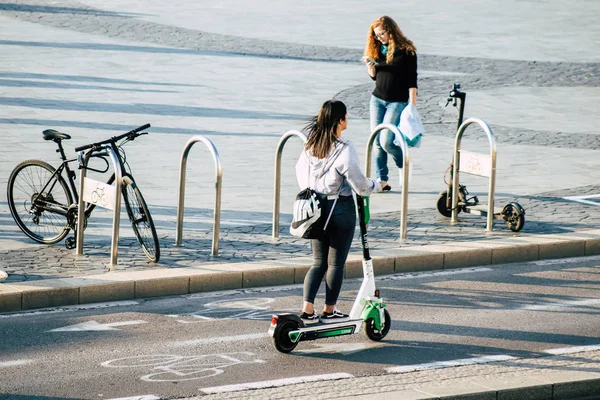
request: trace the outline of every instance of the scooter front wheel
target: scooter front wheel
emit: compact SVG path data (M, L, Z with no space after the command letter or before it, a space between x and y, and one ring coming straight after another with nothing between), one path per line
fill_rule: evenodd
M289 320L284 322L276 327L274 332L273 339L273 343L277 350L283 353L288 353L295 349L298 343L299 342L294 342L290 339L289 334L290 331L296 330L300 327L297 322Z
M386 336L389 331L391 324L391 318L387 310L384 308L384 324L381 330L377 330L375 326L375 322L373 318L367 319L364 324L364 331L367 337L371 340L376 341L380 341Z

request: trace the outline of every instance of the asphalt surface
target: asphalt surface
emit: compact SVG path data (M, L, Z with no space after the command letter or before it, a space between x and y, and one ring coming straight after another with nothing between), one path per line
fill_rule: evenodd
M163 399L199 395L204 399L231 398L275 398L291 388L270 389L280 394L248 390L219 393L219 388L256 382L345 374L346 380L334 380L327 385L323 377L314 383L328 388L319 398L345 397L366 392L364 382L354 386L347 380L370 377L374 382L397 379L398 368L487 357L489 363L527 359L545 360L552 356L552 350L578 346L598 346L598 309L600 305L599 256L555 262L535 262L486 268L482 267L385 276L377 279L377 285L384 297L393 322L388 336L380 342L369 341L363 333L311 342L301 342L293 352L285 355L277 352L266 333L273 313L298 312L302 291L301 285L217 292L106 304L100 308L57 308L0 316L0 331L6 332L0 351L10 357L3 362L3 395L43 395L54 398L114 398L153 395ZM346 280L339 304L343 310L350 310L359 280ZM373 384L366 393L381 393L386 387ZM404 371L403 381L409 381L412 372ZM430 378L434 379L438 371L430 370ZM317 305L324 300L319 295Z

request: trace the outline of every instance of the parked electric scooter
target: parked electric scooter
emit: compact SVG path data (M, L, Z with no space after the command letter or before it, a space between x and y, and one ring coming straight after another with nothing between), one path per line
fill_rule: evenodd
M520 204L514 202L510 202L500 209L494 211L494 219L503 220L509 229L514 232L518 232L523 228L525 221L525 211ZM469 193L465 185L459 184L458 193L458 198L457 213L463 212L487 217L488 214L487 210L479 205L479 200L477 196L468 197ZM448 189L440 193L436 205L437 210L445 217L451 217L452 212L453 168L452 162L444 174L444 181L448 187ZM459 108L459 113L457 125L457 132L463 121L466 94L460 91L460 84L455 83L452 90L450 91L446 106L452 102L454 107L457 107L457 101L460 101ZM446 179L449 172L450 180Z
M365 202L368 198L357 195L357 202L363 259L362 263L364 278L348 318L336 323L320 323L305 325L298 315L289 313L273 315L268 333L273 337L273 342L277 350L283 353L289 353L297 346L299 342L304 341L353 334L358 332L362 326L365 333L370 340L377 341L383 339L389 331L391 323L391 319L379 291L375 286L375 280L372 261L369 252L367 237L367 225L368 221L365 217Z

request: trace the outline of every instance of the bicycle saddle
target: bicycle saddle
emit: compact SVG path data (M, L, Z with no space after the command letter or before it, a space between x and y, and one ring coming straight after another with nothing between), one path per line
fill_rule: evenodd
M43 136L44 140L50 140L59 141L65 139L70 139L71 137L70 135L63 133L57 131L53 129L48 129L43 131Z

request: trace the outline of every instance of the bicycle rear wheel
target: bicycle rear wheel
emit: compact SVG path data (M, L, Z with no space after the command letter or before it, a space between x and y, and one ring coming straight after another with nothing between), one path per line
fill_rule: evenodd
M64 179L61 175L52 176L56 170L49 164L40 160L26 160L17 165L10 175L7 186L7 198L10 211L19 228L30 238L40 243L51 244L61 241L70 231L67 216L67 212L69 205L73 204L72 196Z
M160 255L160 249L157 235L151 215L140 191L132 177L128 175L123 176L123 185L122 189L124 201L126 208L134 233L138 240L143 250L151 262L158 262Z

